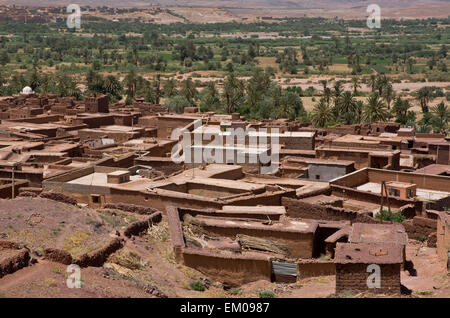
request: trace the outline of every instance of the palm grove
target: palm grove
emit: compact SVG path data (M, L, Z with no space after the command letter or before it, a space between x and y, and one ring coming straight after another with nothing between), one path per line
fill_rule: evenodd
M144 24L116 24L108 22L85 24L86 30L95 33L93 37L82 37L61 33L60 29L53 30L52 26L4 24L5 30L16 35L12 38L0 37L0 95L13 95L27 85L40 94L54 93L60 96L73 96L79 99L92 93L104 93L114 102L125 99L126 104L132 104L135 97L144 97L147 102L167 104L171 111L181 113L186 106L198 106L201 110L222 113L238 112L252 119L283 118L295 119L322 127L338 124L353 124L378 121L395 121L424 132L447 132L449 128L449 109L445 100L432 107L434 99L450 95L435 87L425 86L412 94L394 91L392 81L410 80L411 74L420 72L430 81L446 81L448 77L447 63L446 30L436 33L436 24L448 25L448 19L439 20L387 21L385 30L394 32L416 32L413 37L406 34L398 39L378 34L374 39L362 37L350 37L345 26L360 26L361 21L330 21L322 19L303 19L267 25L263 24L227 24L158 26L160 32L149 32ZM207 28L213 34L234 30L258 31L261 27L289 33L296 29L305 31L298 35L307 36L312 33L311 39L302 40L286 38L275 40L200 38L193 35ZM322 89L311 87L304 90L300 87L278 84L274 79L280 74L287 79L291 76L328 75L329 80L321 80ZM207 82L185 78L181 74L201 70L215 70L223 73L223 79ZM330 68L338 60L347 64L351 71L351 81L330 80L335 76L348 74L337 74ZM274 57L279 70L273 67L259 68L258 57ZM314 104L312 112L306 112L301 97L311 97ZM121 32L114 37L97 36L118 27ZM342 34L342 36L323 37L330 28ZM125 32L142 33L142 37L125 36ZM417 59L427 59L426 67L418 64ZM181 39L170 37L171 33L186 35ZM44 72L43 67L54 68L56 72ZM413 111L413 103L420 105L420 111ZM436 49L430 49L427 42L433 43ZM363 85L370 88L369 92L361 89ZM396 74L396 79L383 74ZM145 73L157 74L144 78ZM378 75L372 75L374 69Z

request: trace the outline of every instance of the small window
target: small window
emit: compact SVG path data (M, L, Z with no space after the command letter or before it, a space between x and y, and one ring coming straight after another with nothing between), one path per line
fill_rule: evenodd
M320 175L315 175L315 179L318 180L320 180Z
M395 197L399 197L400 195L399 191L396 189L389 189L389 191L390 195Z
M100 203L100 196L98 195L91 195L92 203Z

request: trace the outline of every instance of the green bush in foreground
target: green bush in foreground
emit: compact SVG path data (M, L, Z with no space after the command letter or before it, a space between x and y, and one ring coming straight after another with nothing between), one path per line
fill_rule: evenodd
M276 297L274 293L272 291L266 290L264 291L259 293L259 298L274 298Z
M195 290L196 291L201 291L201 292L205 291L205 287L203 283L199 281L192 281L190 285L191 289Z

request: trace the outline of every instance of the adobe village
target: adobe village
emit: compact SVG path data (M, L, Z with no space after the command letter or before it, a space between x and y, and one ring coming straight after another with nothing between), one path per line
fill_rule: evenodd
M119 102L111 105L106 95L93 95L83 100L36 94L27 86L20 94L1 98L0 155L0 294L7 297L261 297L447 297L450 293L450 140L444 134L424 133L391 122L333 126L321 129L293 120L249 120L237 113L226 115L199 111L198 107L185 107L183 114L170 113L166 106L149 103L137 97L131 106ZM68 266L81 267L80 289L67 287ZM244 132L245 138L227 138L234 128ZM200 152L201 161L185 160Z

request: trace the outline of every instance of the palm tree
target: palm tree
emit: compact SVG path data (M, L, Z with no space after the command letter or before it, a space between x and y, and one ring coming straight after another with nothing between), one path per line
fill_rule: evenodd
M315 105L311 113L311 119L313 124L317 127L324 127L326 123L332 120L333 120L333 114L331 109L325 99L326 98L321 98L319 102Z
M375 84L375 89L377 89L380 96L384 95L383 94L383 90L389 85L389 81L387 77L384 75L380 76L377 77Z
M380 98L378 93L373 93L368 99L366 104L363 110L363 118L365 122L369 123L381 121L385 121L389 117L389 113L386 105Z
M284 118L295 119L299 114L302 110L304 110L301 98L295 93L293 92L288 92L280 98L279 116L280 118Z
M110 75L108 76L107 76L104 83L104 87L105 91L113 96L118 99L120 99L121 98L122 86L120 82L115 76L111 75Z
M408 112L409 110L412 106L409 102L408 100L402 100L399 96L397 99L396 97L394 104L392 108L392 112L395 116L396 118L396 122L398 122L404 125L407 123L408 119Z
M325 88L323 93L323 97L324 97L328 105L329 103L330 105L330 101L332 94L332 92L330 88Z
M354 113L355 119L354 117L354 122L358 124L361 123L362 118L362 114L364 106L364 105L363 101L359 100L360 101L356 101L354 105Z
M354 110L355 99L354 98L351 92L347 91L346 91L340 96L339 103L339 111L342 115L342 113L346 113L353 112Z
M137 80L137 75L134 69L131 69L126 76L124 80L127 88L127 95L132 98L134 98L136 92Z
M181 89L180 91L183 96L188 100L191 105L195 105L195 100L198 96L198 92L194 83L191 78L188 78L181 83Z
M226 78L224 83L223 96L225 100L225 104L227 113L230 114L236 111L239 105L243 101L245 87L243 82L235 77L234 73L230 73Z
M167 79L169 80L165 81L163 89L165 98L166 97L172 97L176 95L177 93L176 81L173 79Z
M415 61L411 56L406 62L409 68L409 72L412 73L413 69L413 68Z
M433 107L431 111L433 115L433 117L431 121L433 127L437 132L441 133L445 133L447 129L450 122L450 110L447 105L445 105L443 101L437 105Z
M351 92L345 91L340 97L338 107L339 115L339 119L346 124L351 124L354 120L355 100Z
M431 111L433 114L435 116L443 120L446 124L450 122L450 110L447 105L446 106L443 100L442 102L437 105L433 107L432 107Z
M371 75L369 79L368 83L371 88L372 93L373 92L375 91L376 83L377 79L375 75Z
M420 103L422 110L423 113L427 113L429 111L428 104L430 102L434 99L433 94L433 89L430 87L423 87L419 89L416 94L416 98Z
M341 95L343 91L343 86L341 81L336 81L334 85L334 90L333 94L334 100L334 107L333 111L336 117L338 117L339 107L339 100Z
M382 92L382 95L381 95L386 102L387 104L388 109L390 109L390 105L392 101L395 97L395 92L393 89L392 84L388 83L387 83Z
M323 88L324 92L325 90L327 87L327 85L328 81L326 79L324 80L320 80L321 85L322 84Z
M353 77L351 81L353 90L353 95L357 96L358 92L358 88L362 87L361 86L359 83L359 79L357 77Z

